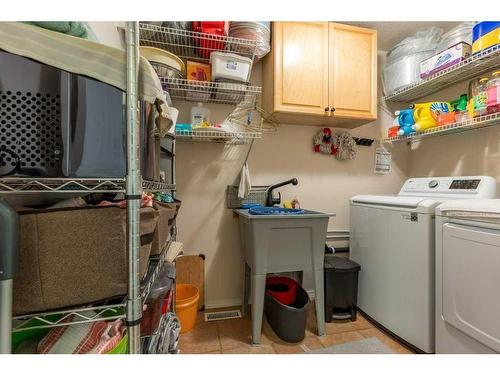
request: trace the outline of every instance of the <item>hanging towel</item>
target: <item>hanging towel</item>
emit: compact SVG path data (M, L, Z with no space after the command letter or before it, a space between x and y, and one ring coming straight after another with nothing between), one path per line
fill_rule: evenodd
M239 187L238 192L238 198L241 199L245 199L248 195L250 191L251 187L251 183L249 169L248 164L246 161L243 166L241 171Z

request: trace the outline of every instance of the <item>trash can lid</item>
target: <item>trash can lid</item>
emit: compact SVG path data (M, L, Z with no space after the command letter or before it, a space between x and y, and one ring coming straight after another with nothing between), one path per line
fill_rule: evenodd
M338 256L325 256L324 261L324 269L340 272L351 272L358 271L362 268L359 264L347 258Z

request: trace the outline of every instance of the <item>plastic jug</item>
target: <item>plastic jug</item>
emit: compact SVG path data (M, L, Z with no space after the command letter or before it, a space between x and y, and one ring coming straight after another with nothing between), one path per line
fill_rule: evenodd
M490 114L500 112L500 70L492 73L492 78L487 84L487 113Z
M397 110L395 113L396 117L397 115L398 122L401 127L409 127L414 125L415 124L414 115L414 110L413 108L409 108L407 109Z
M487 104L488 100L487 89L488 77L484 77L479 79L478 83L474 85L473 90L473 111L474 117L479 116L485 115L487 112Z
M442 113L447 113L452 111L448 102L429 102L427 103L420 103L414 105L414 117L415 123L414 127L416 131L424 131L434 127L437 125L436 117Z
M198 126L203 123L210 123L210 109L203 107L203 103L199 102L197 106L193 106L191 110L191 122L192 126Z

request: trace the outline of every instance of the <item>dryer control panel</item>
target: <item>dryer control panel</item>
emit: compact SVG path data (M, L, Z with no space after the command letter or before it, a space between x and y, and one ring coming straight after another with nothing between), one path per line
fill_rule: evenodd
M497 198L496 189L497 183L495 179L489 176L460 176L456 177L435 177L411 178L407 180L401 189L398 195L403 196L409 196L455 198Z

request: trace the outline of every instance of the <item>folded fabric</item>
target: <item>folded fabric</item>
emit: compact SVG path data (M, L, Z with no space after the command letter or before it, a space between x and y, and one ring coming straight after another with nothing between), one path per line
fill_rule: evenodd
M88 31L87 27L84 22L64 21L33 21L25 23L30 24L50 30L82 38L88 38Z
M92 41L45 29L24 23L16 22L0 22L0 49L15 54L70 72L87 76L116 87L124 91L126 90L127 62L125 51ZM158 75L148 61L142 55L139 60L138 95L140 99L155 105L159 114L155 120L159 136L165 136L174 127L178 111L168 107Z
M452 216L486 218L500 218L500 199L465 199L461 200L454 200L446 202L439 206L440 211L446 216Z
M96 205L102 207L106 207L113 206L121 208L126 208L127 206L127 202L126 200L116 201L112 201L114 202L104 200L99 203ZM148 207L153 207L153 196L149 195L150 194L143 193L142 195L141 204L141 208Z
M101 354L106 353L116 347L124 334L123 321L120 319L113 322L99 321L91 323L84 323L57 327L52 330L39 342L37 352L40 354ZM67 323L75 322L81 319L73 315L65 318L62 322ZM95 311L88 311L83 314L87 317L95 316Z

